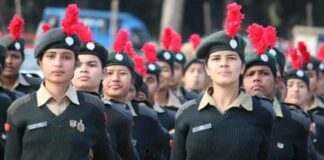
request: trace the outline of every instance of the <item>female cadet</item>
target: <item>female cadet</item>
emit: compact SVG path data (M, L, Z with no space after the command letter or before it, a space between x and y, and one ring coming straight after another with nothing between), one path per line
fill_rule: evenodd
M104 47L98 43L93 41L91 35L92 35L91 31L88 27L84 25L80 25L78 28L77 33L79 35L82 42L78 57L80 62L75 70L73 80L72 78L72 83L77 90L84 92L89 93L96 96L101 100L101 96L99 92L100 85L103 78L104 68L107 64L108 51ZM119 157L123 159L132 159L130 153L134 152L134 148L131 143L131 125L132 121L127 113L106 102L105 105L105 111L108 117L107 128L111 142L115 157Z
M211 77L212 83L212 87L208 88L202 97L188 102L181 107L176 116L176 124L174 142L171 157L172 160L185 159L221 159L234 160L239 159L243 160L260 159L266 159L267 157L271 127L274 116L271 104L266 101L256 97L252 97L239 90L240 75L243 71L243 67L244 61L243 57L245 45L244 40L237 34L239 27L234 30L226 24L225 31L220 31L213 34L206 39L197 50L197 57L206 59L206 69L207 75ZM235 3L228 5L228 16L225 23L228 24L228 18L236 20L236 23L229 24L239 24L244 17L240 12L241 6ZM237 15L232 15L233 11Z
M269 52L265 52L266 47L258 47L265 50L258 50L256 54L247 55L245 59L246 61L243 77L243 85L245 90L249 95L254 96L261 94L272 100L276 118L273 123L272 128L270 147L268 159L303 160L308 159L308 144L309 120L302 110L294 109L290 108L277 100L275 97L276 90L275 88L280 82L277 76L278 69L277 71L277 63L274 57ZM264 33L262 37L264 37L263 42L272 39L276 39L275 31L273 27L268 26L267 28L259 27L255 27L260 25L251 25L249 28L250 33L257 28L262 32L259 33ZM260 41L253 41L251 34L248 34L253 47L260 46L256 42ZM272 54L276 51L270 50ZM268 46L270 44L264 44Z
M58 28L52 29L41 36L40 40L35 49L35 57L44 75L44 80L39 90L20 98L13 103L8 110L8 119L4 129L7 131L7 139L5 151L5 159L9 160L24 159L28 160L37 159L59 159L74 160L89 159L89 154L93 154L93 159L107 160L113 158L109 139L107 135L105 124L104 106L101 101L88 94L80 93L75 90L70 83L77 63L77 55L80 45L80 40L74 33L72 28L78 19L78 9L76 5L70 5L67 9L66 16L62 22L63 30Z
M183 85L186 90L197 92L195 93L201 94L203 91L206 84L206 74L204 66L204 61L195 57L192 57L191 60L189 60L184 69ZM191 41L193 47L192 52L196 53L195 52L196 49L200 43L200 39L199 35L195 34L194 34L190 36L190 43Z

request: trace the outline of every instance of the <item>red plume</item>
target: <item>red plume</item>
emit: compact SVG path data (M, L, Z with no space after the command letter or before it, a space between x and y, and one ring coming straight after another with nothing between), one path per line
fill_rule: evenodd
M79 9L77 5L75 4L71 4L67 7L64 19L62 21L62 25L64 33L70 36L74 33L75 26L78 22L79 18Z
M51 28L52 27L48 24L43 24L42 29L43 33L44 33L50 30Z
M156 45L153 43L145 43L143 47L142 46L142 51L143 51L146 58L147 62L152 64L156 62L157 60L157 56Z
M163 32L161 39L162 45L164 50L169 50L171 44L173 33L173 29L170 27L166 27Z
M144 59L140 56L136 55L133 59L135 63L135 71L144 77L146 73L146 67L144 61Z
M173 35L171 45L171 50L175 52L175 53L179 53L181 49L182 43L182 39L180 35L176 32L173 32Z
M24 20L20 17L16 15L15 15L11 21L9 25L9 28L8 28L13 40L15 41L19 40L20 37L23 29L24 27Z
M240 29L241 27L241 23L244 18L244 13L243 15L240 11L242 7L236 3L232 3L227 6L227 16L225 22L225 26L224 26L226 33L229 37L234 38L237 33Z
M317 56L320 61L324 62L324 44L320 45L320 46L318 50Z
M266 42L269 47L274 48L276 44L277 41L276 28L272 26L267 26L265 29L265 33L264 31L265 36L265 38L264 36Z
M305 62L309 62L311 58L310 53L308 52L306 44L302 41L299 41L298 44L298 49L300 52L302 56L303 61Z
M129 39L129 35L130 33L125 29L121 29L117 32L114 43L113 44L113 50L117 53L122 53L124 49L126 43Z
M133 47L133 45L131 41L127 41L124 48L124 52L125 52L130 56L128 57L133 58L137 55Z
M90 42L94 42L94 40L92 38L93 33L92 32L90 28L83 23L81 22L80 22L76 25L75 30L75 32L79 37L81 41L81 42L85 43Z
M251 44L256 50L257 55L261 55L262 54L266 51L267 47L267 45L265 41L263 36L264 32L264 28L262 26L255 23L254 23L248 27L246 31L248 33L248 37L251 43Z
M192 34L189 39L189 40L192 44L193 47L193 51L195 51L199 45L201 41L201 39L199 35L197 34Z
M288 53L290 57L292 66L295 70L299 70L302 66L302 62L301 58L298 54L297 50L298 49L292 48L290 49L289 49Z

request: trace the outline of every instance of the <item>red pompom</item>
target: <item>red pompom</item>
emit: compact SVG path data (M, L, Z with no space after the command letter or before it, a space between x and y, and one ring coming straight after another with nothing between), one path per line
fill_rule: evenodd
M251 43L251 44L256 51L257 55L261 55L266 52L267 47L267 43L265 42L263 34L264 34L264 27L255 23L254 23L248 27L246 31L248 33L248 37Z
M144 59L140 56L136 55L133 59L135 63L135 71L138 73L143 77L146 75L146 67L144 61Z
M276 28L272 26L267 26L265 29L265 33L264 31L265 36L265 40L268 46L272 48L274 48L277 42Z
M133 58L137 55L133 47L133 45L131 41L127 41L124 47L124 50L122 50L128 54L130 58Z
M162 37L161 38L162 46L164 50L169 50L171 44L173 33L173 29L170 27L166 27L163 31Z
M291 48L290 50L289 48L288 54L290 57L292 66L295 70L299 70L302 66L302 62L301 58L298 54L297 49L293 48Z
M299 41L298 44L298 49L301 54L303 62L309 62L311 58L310 54L307 49L307 47L305 43L301 41Z
M324 62L324 44L321 44L318 50L317 56L319 60L322 60L320 61Z
M19 40L19 39L24 28L24 20L20 17L16 15L15 15L11 21L9 25L9 28L8 28L13 40L15 41Z
M42 27L42 29L43 33L44 33L50 30L51 28L52 27L48 24L44 24Z
M147 62L152 64L156 62L157 60L157 56L156 45L153 43L147 42L149 43L145 43L142 48L142 52L143 51L146 58Z
M75 30L75 32L79 37L81 41L81 42L85 43L90 42L94 42L94 40L92 38L93 34L90 28L83 23L81 22L80 22L76 25Z
M113 44L113 50L117 53L121 53L125 50L124 49L126 43L129 39L129 35L130 33L125 29L121 29L117 32L114 43Z
M244 13L243 15L240 11L242 7L236 3L232 3L227 6L227 16L225 22L225 26L224 26L226 33L229 37L234 38L241 28L241 23L244 18Z
M176 32L174 30L171 43L171 50L176 53L179 53L181 49L182 43L182 39L180 35Z
M197 34L192 34L189 39L190 43L191 42L193 49L193 51L195 51L201 42L201 39L199 35Z
M74 33L75 25L78 23L79 19L79 9L77 5L75 4L71 4L67 7L64 19L62 21L62 25L64 33L70 36Z

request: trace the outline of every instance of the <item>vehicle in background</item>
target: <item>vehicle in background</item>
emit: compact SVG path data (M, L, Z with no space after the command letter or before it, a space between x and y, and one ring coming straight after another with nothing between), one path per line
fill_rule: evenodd
M80 9L80 19L88 26L89 26L93 33L94 40L105 46L107 48L111 48L112 43L114 38L110 37L110 21L112 14L108 11L96 10L84 9ZM140 49L145 41L150 41L151 37L145 25L141 20L134 16L128 13L124 12L118 12L118 29L123 28L127 29L131 33L130 37L135 49ZM61 22L65 15L65 8L46 7L43 12L42 19L38 26L36 33L36 38L42 31L42 25L46 23L51 25L53 27L59 27Z

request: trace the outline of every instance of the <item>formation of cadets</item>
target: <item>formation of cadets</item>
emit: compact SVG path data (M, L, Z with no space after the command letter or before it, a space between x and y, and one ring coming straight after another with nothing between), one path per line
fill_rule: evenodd
M157 45L151 42L144 43L140 53L136 53L129 38L130 34L126 29L120 29L116 35L114 43L110 52L100 44L93 40L91 30L79 20L79 10L76 4L72 4L67 7L65 16L60 28L52 28L45 24L35 47L34 55L45 79L29 76L19 73L19 69L24 59L25 40L21 35L25 20L15 15L9 26L9 34L0 38L0 70L1 78L0 89L1 155L5 160L33 160L37 159L74 160L90 159L99 160L121 159L126 160L171 160L266 160L315 160L324 159L324 46L319 47L317 57L311 56L304 42L299 42L297 48L291 48L286 55L276 47L277 37L275 28L271 26L265 27L254 22L246 30L247 38L254 51L250 53L245 53L247 41L239 33L244 16L241 12L241 6L235 3L228 5L224 29L208 36L202 42L197 34L192 35L189 40L192 44L192 51L188 54L181 52L182 40L179 34L169 27L165 27L161 40L161 49L157 49Z

